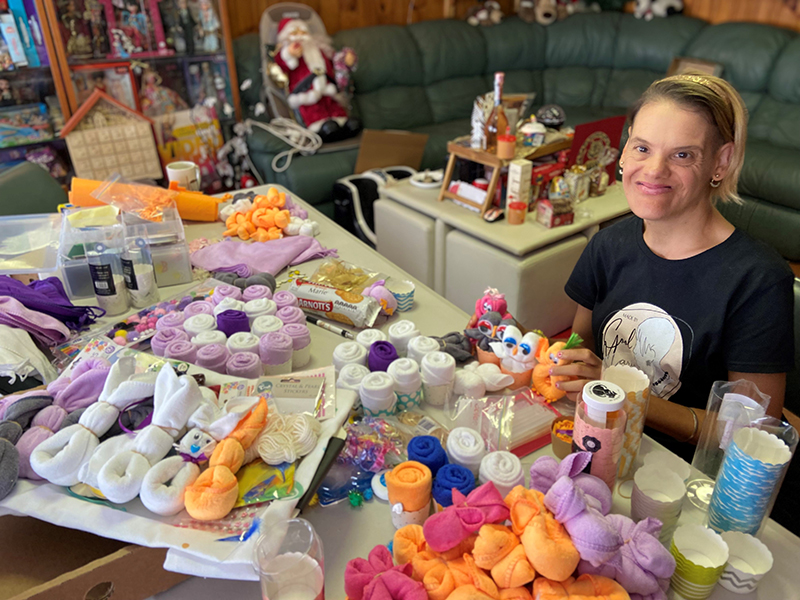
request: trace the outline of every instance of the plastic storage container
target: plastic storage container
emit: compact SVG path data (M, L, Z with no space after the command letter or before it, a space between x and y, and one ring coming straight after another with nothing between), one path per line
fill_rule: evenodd
M175 207L164 209L162 221L158 222L144 220L131 213L121 212L123 223L127 229L137 226L142 226L146 228L156 279L157 287L164 287L192 282L192 269L182 221Z
M55 275L58 268L58 248L61 214L41 214L0 217L0 274L37 274L44 277Z
M72 226L66 217L74 212L84 210L80 208L70 208L64 210L64 217L61 224L60 241L58 251L58 264L60 271L60 276L69 297L73 300L95 297L87 258L85 254L81 230Z

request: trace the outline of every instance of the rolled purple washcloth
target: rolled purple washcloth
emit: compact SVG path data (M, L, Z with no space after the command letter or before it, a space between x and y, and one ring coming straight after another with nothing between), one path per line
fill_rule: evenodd
M370 347L367 364L368 367L371 372L380 371L386 371L391 363L398 358L398 354L394 345L387 341L376 341Z
M160 331L166 328L176 328L182 330L185 317L183 313L179 311L175 311L166 314L159 318L156 324L156 330Z
M250 379L255 379L261 376L263 372L263 367L259 356L254 353L248 352L239 352L229 357L226 364L226 371L228 375Z
M265 334L260 338L259 345L259 352L261 361L264 365L264 373L267 375L279 375L289 373L292 369L293 347L293 339L287 334L278 331L274 331Z
M287 291L279 291L274 294L272 298L276 304L279 310L285 307L291 306L298 307L298 301L297 297L293 294Z
M306 320L304 312L299 308L295 306L288 306L281 308L277 311L276 315L284 324L284 325L292 323L301 324L305 324Z
M236 310L226 310L217 315L217 328L224 333L229 338L234 334L240 332L250 332L250 327L249 320L245 312Z
M213 308L214 306L211 302L203 300L203 301L190 302L183 310L184 317L187 319L198 314L204 314L213 315Z
M229 297L238 300L242 300L242 293L239 288L231 285L220 285L215 288L211 298L214 305L218 304L225 298Z
M269 287L257 284L248 287L243 291L242 296L243 301L247 302L252 300L261 299L272 299L272 293Z
M196 361L197 351L197 346L188 341L179 340L170 343L166 348L164 352L164 358L172 359L190 363L194 363Z
M150 340L151 347L154 355L163 357L166 347L171 343L175 341L189 341L188 336L183 329L173 328L164 328L157 331L155 335Z
M230 356L228 349L222 344L214 343L200 347L197 352L196 364L201 367L220 373L226 373L226 364Z

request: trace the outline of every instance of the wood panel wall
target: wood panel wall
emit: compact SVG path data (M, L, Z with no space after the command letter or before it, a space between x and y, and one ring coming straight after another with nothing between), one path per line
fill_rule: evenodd
M403 24L448 17L463 18L475 0L299 0L319 13L325 23L328 33L332 35L340 30L384 24ZM789 28L800 31L800 15L787 6L782 0L685 0L685 14L716 23L730 21L744 21L759 22ZM261 14L267 7L284 0L229 0L228 4L231 24L231 33L234 38L247 32L257 32ZM499 0L505 15L513 12L514 0ZM413 4L409 20L409 5Z

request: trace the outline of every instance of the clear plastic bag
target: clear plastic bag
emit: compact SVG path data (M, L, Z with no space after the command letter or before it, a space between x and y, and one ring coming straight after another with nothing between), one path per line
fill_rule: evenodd
M141 218L150 221L158 222L162 221L165 209L176 207L175 203L178 193L174 191L129 181L115 172L91 193L93 197L107 204L115 206L121 211L135 214Z
M382 279L386 280L386 276L381 273L371 271L337 258L326 258L318 267L309 280L314 283L330 286L343 291L361 293L364 289Z

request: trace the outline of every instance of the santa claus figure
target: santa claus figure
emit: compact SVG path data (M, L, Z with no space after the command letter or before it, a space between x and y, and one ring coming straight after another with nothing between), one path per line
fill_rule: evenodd
M297 111L308 129L319 134L323 141L334 141L355 136L361 127L355 118L348 118L347 112L336 99L339 91L336 85L332 57L333 51L327 39L316 36L312 36L306 23L300 19L286 19L279 21L276 50L274 60L288 78L288 102L290 107ZM350 59L355 63L355 55Z

